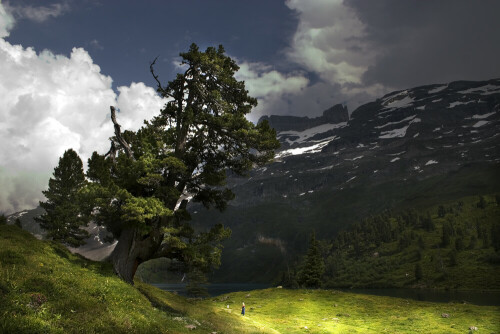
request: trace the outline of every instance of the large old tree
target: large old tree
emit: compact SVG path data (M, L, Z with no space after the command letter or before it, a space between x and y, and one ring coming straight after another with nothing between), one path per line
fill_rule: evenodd
M225 185L227 172L243 176L253 167L269 161L278 145L275 131L265 122L255 125L244 118L258 102L249 96L244 83L235 79L234 74L239 69L234 60L224 54L224 49L209 47L202 53L194 43L187 53L181 53L184 72L163 86L151 65L151 71L158 85L157 92L169 100L159 114L136 132L120 130L115 109L111 106L111 118L114 124L115 134L111 139L111 149L105 156L94 152L89 161L87 176L90 182L83 190L83 202L87 215L96 223L105 226L118 242L111 256L115 271L123 279L131 283L138 265L147 260L160 257L169 257L199 268L205 268L218 263L220 256L220 240L228 235L228 230L218 224L208 232L196 233L190 225L186 206L189 200L202 203L206 208L213 207L222 211L234 195Z

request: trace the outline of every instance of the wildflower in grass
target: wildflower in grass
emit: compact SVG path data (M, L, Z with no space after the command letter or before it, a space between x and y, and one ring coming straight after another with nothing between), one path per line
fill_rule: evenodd
M33 293L35 294L31 294L30 298L31 300L28 306L34 309L37 309L41 307L47 300L46 296L40 293Z

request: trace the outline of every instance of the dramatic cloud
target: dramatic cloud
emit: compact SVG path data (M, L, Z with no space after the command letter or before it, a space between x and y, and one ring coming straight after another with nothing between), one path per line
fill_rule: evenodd
M69 57L53 54L49 51L36 52L31 48L24 48L19 45L13 45L0 38L0 103L0 190L0 211L11 212L36 206L39 200L43 199L41 191L47 188L48 180L61 155L69 148L76 150L85 163L94 150L104 154L109 148L109 137L113 135L113 129L109 114L109 105L115 105L121 111L117 116L124 129L138 129L143 123L143 119L149 119L158 112L165 102L156 94L154 89L141 83L133 83L128 87L118 87L118 95L112 90L112 79L104 74L83 48L73 48ZM7 31L5 23L3 27Z
M36 7L30 6L11 6L9 1L4 4L8 11L14 14L16 18L25 19L31 20L37 22L43 22L51 18L54 18L64 14L70 10L70 6L66 3L56 3L49 6L40 6Z
M500 22L497 18L500 8L500 2L489 0L479 2L458 0L446 1L383 0L377 1L349 0L286 0L286 5L295 12L298 22L297 28L291 39L290 46L283 51L285 57L283 61L309 72L304 76L312 79L307 86L292 94L274 95L273 99L267 99L263 113L317 116L321 111L336 103L346 104L351 112L360 105L395 90L433 83L444 83L456 80L482 80L500 77L500 41L499 36ZM260 71L260 77L266 77L265 72Z
M288 54L290 59L302 65L308 70L317 73L323 80L332 84L359 84L364 73L373 62L376 54L364 40L365 32L365 26L359 19L353 9L344 5L342 0L320 0L314 1L290 0L285 3L289 8L297 12L299 17L299 23Z
M263 114L286 114L316 116L326 109L337 103L346 104L351 111L358 106L391 90L377 83L363 84L363 76L376 61L377 52L366 39L366 26L358 17L356 11L339 0L319 0L315 1L289 0L285 4L297 14L298 25L288 48L282 51L284 55L283 62L291 67L303 69L301 71L285 75L274 70L271 66L260 63L240 63L239 78L245 80L249 92L259 99L259 106L251 118L255 120Z
M456 80L483 80L500 77L500 64L497 60L500 56L500 21L497 16L500 11L500 2L495 0L473 1L463 0L441 1L409 1L389 0L371 1L349 0L346 4L354 11L366 28L363 43L370 45L377 55L363 76L363 83L367 85L375 83L401 89L425 84L450 82Z
M10 29L12 29L15 21L12 15L4 9L4 8L0 3L0 38L8 37Z
M259 103L258 107L252 111L249 116L252 121L257 121L262 115L263 111L269 110L280 100L288 96L298 94L307 86L309 81L302 73L296 72L288 73L286 75L275 70L270 66L262 63L255 63L243 62L239 64L240 68L236 75L236 79L245 81L245 85L251 96L256 97Z

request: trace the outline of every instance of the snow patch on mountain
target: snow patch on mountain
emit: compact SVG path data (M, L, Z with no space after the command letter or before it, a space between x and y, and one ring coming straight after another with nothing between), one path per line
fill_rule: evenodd
M409 123L407 126L400 128L381 132L379 138L381 139L400 138L405 137L407 130L412 123L416 123L421 122L421 119L417 118L413 118Z
M482 120L480 121L479 121L472 126L472 127L477 128L487 124L491 122Z
M426 162L425 166L435 164L439 163L435 160L430 160Z
M490 113L479 115L476 114L474 115L470 118L465 118L468 119L484 119L489 117L495 114L496 114L496 112L492 112Z
M463 94L479 93L482 95L488 95L493 94L500 93L500 86L492 85L493 84L490 84L479 87L473 88L457 92Z
M387 155L392 156L398 156L403 154L407 152L406 151L402 151L402 152L387 154Z
M442 85L428 91L428 94L434 94L439 92L447 88L449 86L447 85Z
M310 146L294 148L283 151L277 154L277 158L280 158L293 155L297 155L321 152L322 148L326 146L330 142L333 140L338 139L337 135L326 139L315 144Z
M412 115L414 116L410 116L402 120L393 122L390 122L380 126L376 126L373 128L379 129L392 125L401 123L415 119L417 115Z
M354 176L352 177L345 182L348 183L355 179L357 176Z
M459 105L465 105L467 104L477 102L473 100L472 101L468 101L464 102L460 101L456 101L451 103L450 104L447 108L453 108Z
M413 104L413 102L415 102L413 98L409 96L407 96L402 99L393 101L387 104L386 105L387 108L401 108L409 106Z
M331 123L324 124L301 131L283 131L278 133L278 139L284 136L291 137L293 138L298 137L295 139L285 138L290 145L297 143L302 143L308 139L318 134L326 132L334 129L341 128L347 126L347 122L340 122L342 123L330 124Z

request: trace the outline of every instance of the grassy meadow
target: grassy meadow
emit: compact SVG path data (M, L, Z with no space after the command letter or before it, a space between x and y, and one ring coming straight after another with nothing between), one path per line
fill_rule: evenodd
M500 333L500 307L477 306L468 304L454 304L430 303L394 298L353 294L330 290L290 290L277 288L247 292L238 292L202 300L188 299L156 288L150 285L137 281L133 287L115 277L109 264L89 261L69 252L61 245L51 242L37 240L31 235L15 226L1 225L0 230L0 333L186 333L192 331L202 333L467 333L472 325L477 327L481 333ZM246 303L246 316L240 314L242 301Z

